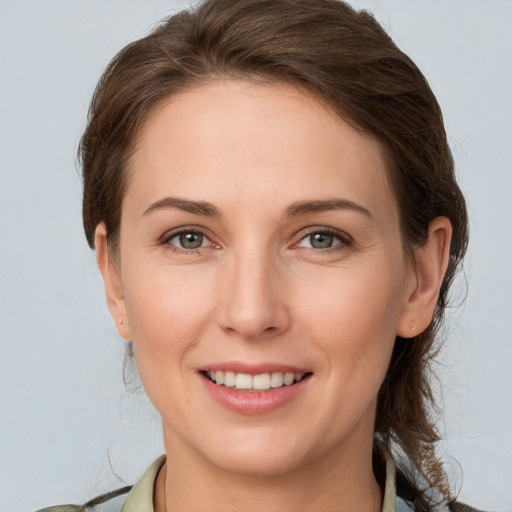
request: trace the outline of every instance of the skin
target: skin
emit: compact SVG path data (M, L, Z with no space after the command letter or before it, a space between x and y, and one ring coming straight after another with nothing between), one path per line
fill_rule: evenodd
M287 85L260 85L230 80L208 83L168 99L151 114L141 131L129 172L129 182L123 203L119 248L113 261L107 247L105 226L101 223L96 230L97 259L104 278L108 305L122 337L133 342L140 376L150 399L162 417L165 446L170 459L155 488L156 511L215 510L272 511L381 510L383 494L372 472L371 455L377 393L385 375L396 335L412 337L429 326L446 267L451 229L447 218L433 220L426 245L415 249L415 262L406 258L399 226L399 216L379 142L355 130L316 100ZM227 361L289 364L313 372L297 397L267 414L245 415L225 409L206 392L200 369ZM190 212L161 201L170 198L211 204L219 213L213 216ZM305 208L289 216L291 206L304 201L313 202L343 200L342 208ZM200 249L183 249L177 231L204 233ZM331 247L314 247L312 235L332 232Z

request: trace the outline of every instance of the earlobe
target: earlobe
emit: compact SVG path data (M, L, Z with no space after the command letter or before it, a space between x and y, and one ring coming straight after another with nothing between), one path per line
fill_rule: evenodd
M95 243L97 263L103 279L105 290L107 305L114 321L119 335L126 340L131 340L131 330L128 323L126 306L120 278L118 265L113 260L108 245L106 227L104 223L100 223L96 228L95 233Z
M414 286L408 295L407 300L397 325L397 335L407 339L413 337L424 331L432 321L440 290L449 262L452 227L448 217L437 217L429 224L428 237L424 245L415 250L415 266L414 271L415 275Z

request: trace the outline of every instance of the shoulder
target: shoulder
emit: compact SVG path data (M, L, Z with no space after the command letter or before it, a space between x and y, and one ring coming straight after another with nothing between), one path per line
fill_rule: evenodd
M451 502L440 506L440 508L436 508L435 512L485 512L483 511L472 507L463 503L453 501ZM397 496L396 505L396 512L414 512L415 508L411 503L398 497Z
M134 486L128 486L99 496L82 505L62 505L41 509L35 512L120 512L123 510L140 512L153 510L153 506L152 501L154 484L158 473L163 466L166 460L165 455L162 455L151 464Z
M463 503L462 503L454 501L448 505L448 510L451 512L484 512L480 510L472 507Z
M42 509L37 510L36 512L80 512L84 511L83 506L75 505L58 505L60 506L55 506L49 507Z
M62 505L54 506L38 510L37 512L120 512L127 497L127 493L131 490L131 485L99 496L82 505Z
M418 487L408 475L402 471L399 470L395 472L396 478L397 492L395 512L414 512L418 510L428 510L431 512L486 512L453 499L444 497L437 491L431 488L425 488L421 491ZM419 502L418 497L424 495L427 502L421 505L414 505ZM429 503L437 503L437 505L429 505Z

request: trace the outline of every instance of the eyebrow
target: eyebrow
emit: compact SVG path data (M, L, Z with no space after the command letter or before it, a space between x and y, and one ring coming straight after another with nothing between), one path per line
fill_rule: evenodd
M179 209L193 214L210 217L220 217L220 211L215 206L210 203L201 201L194 201L173 197L167 197L153 203L144 211L143 216L146 216L158 210L174 208L175 209Z
M358 204L346 199L329 199L327 200L299 201L292 204L288 207L285 213L286 217L295 217L308 214L333 210L352 210L363 214L368 218L373 219L373 217L369 210Z
M329 199L327 200L311 200L299 201L291 204L285 211L285 217L296 217L307 214L335 210L352 210L361 213L372 220L373 217L369 210L349 200L343 199ZM220 217L221 213L213 204L203 201L195 201L174 197L167 197L153 203L144 211L143 216L146 216L156 211L164 209L179 209L197 215L209 217Z

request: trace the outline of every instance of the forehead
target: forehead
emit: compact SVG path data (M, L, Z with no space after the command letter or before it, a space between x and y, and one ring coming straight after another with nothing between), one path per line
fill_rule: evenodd
M130 178L126 199L136 200L141 208L166 193L186 196L192 199L208 199L214 202L237 197L242 204L295 201L307 195L318 199L327 198L335 194L348 194L370 206L379 203L394 203L390 189L385 159L379 142L352 127L321 102L289 85L257 85L248 82L227 80L201 85L171 97L164 101L149 115L140 132L129 172Z

